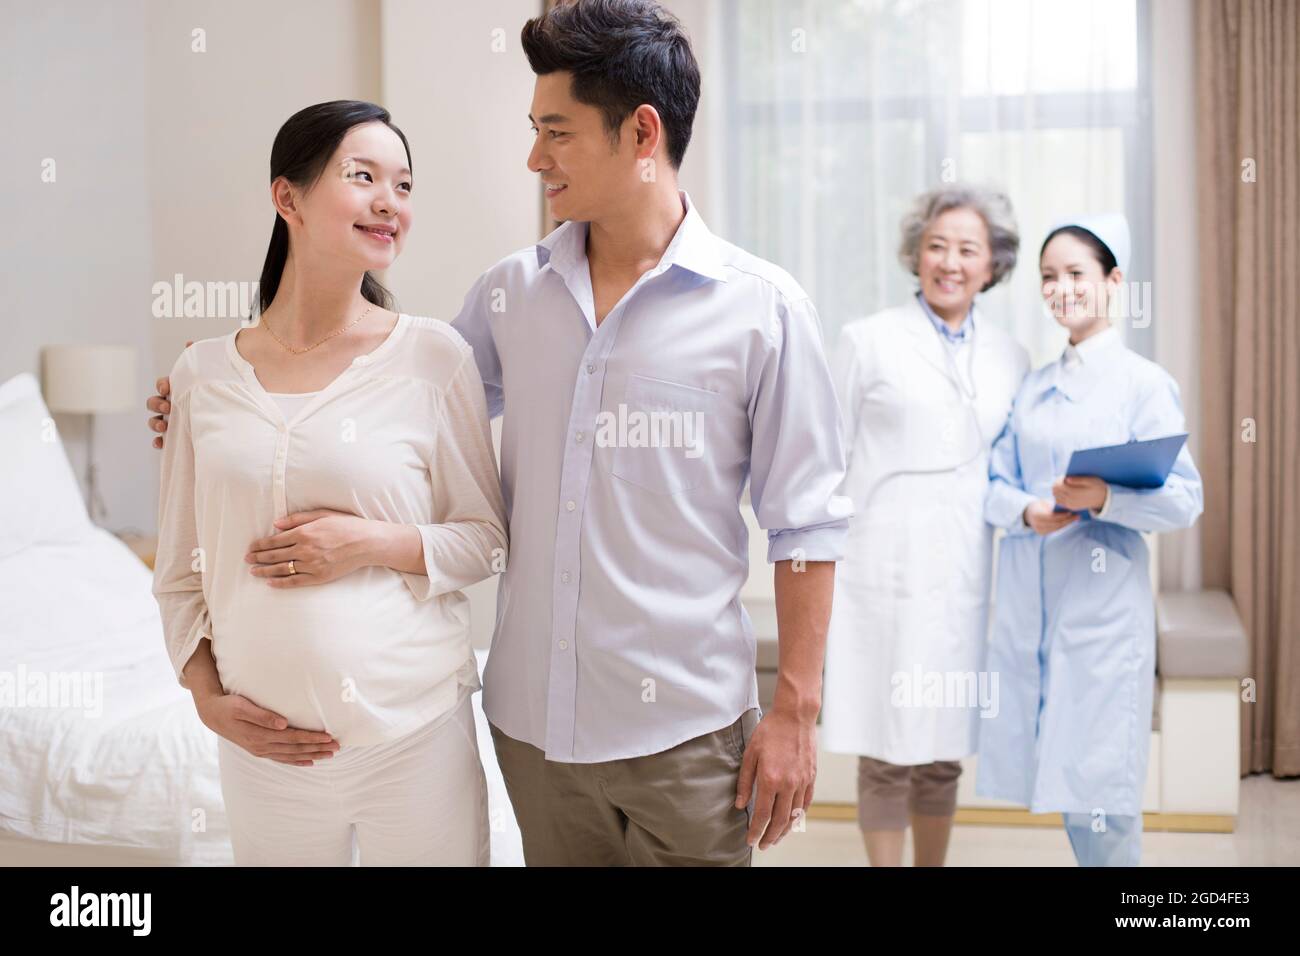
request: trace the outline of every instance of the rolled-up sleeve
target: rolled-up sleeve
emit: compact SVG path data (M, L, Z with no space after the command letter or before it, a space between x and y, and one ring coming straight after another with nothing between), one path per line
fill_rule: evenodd
M750 462L751 501L760 527L768 532L768 563L794 559L810 561L838 561L843 555L845 540L853 510L850 499L838 494L845 472L845 457L840 410L823 348L819 320L810 299L782 303L750 407L752 439Z
M483 387L476 363L468 352L443 394L435 427L436 441L429 466L433 483L435 523L417 525L422 538L426 575L403 573L416 599L423 600L463 588L504 570L508 547L507 522Z
M203 588L203 575L207 559L198 542L195 500L195 459L190 427L190 400L192 392L186 385L192 378L184 353L171 372L173 401L162 455L158 518L158 539L152 591L159 606L166 648L179 683L184 687L183 669L202 639L211 639L211 622Z

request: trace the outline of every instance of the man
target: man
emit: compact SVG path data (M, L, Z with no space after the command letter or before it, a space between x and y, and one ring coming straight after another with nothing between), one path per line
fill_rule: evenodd
M511 532L510 558L500 586L496 629L484 680L484 707L530 864L749 864L753 845L769 848L786 834L813 800L823 655L835 570L852 508L834 493L845 469L836 404L812 303L787 273L713 236L676 182L699 99L699 69L678 21L651 0L577 0L526 23L521 42L537 77L530 115L537 136L527 164L542 180L551 214L565 223L539 243L499 262L478 279L453 324L473 348L493 416L504 413L501 468ZM774 569L781 664L772 708L759 722L753 630L738 596L748 571L747 531L739 507L746 479Z

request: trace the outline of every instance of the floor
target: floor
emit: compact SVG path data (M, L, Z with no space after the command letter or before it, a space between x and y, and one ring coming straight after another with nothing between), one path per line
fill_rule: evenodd
M1241 780L1241 808L1235 832L1226 834L1146 832L1143 837L1143 864L1153 866L1195 866L1212 867L1300 865L1300 779L1278 780L1262 775ZM1074 866L1074 861L1063 831L1058 828L973 826L955 827L950 846L948 864L954 866ZM792 833L774 849L754 853L754 866L864 866L868 862L855 821L810 820L804 833ZM0 837L0 865L45 866L160 865L160 861L144 856L133 860L129 852L114 848L63 847ZM911 859L910 833L904 859Z
M1279 780L1261 774L1241 780L1240 811L1235 832L1226 834L1146 832L1143 836L1143 864L1154 866L1300 866L1300 779ZM947 865L958 866L1074 866L1074 860L1063 830L1032 827L957 826L953 831ZM754 866L863 866L868 863L856 822L808 820L806 832L789 834L777 847L754 854ZM904 858L911 858L910 830Z

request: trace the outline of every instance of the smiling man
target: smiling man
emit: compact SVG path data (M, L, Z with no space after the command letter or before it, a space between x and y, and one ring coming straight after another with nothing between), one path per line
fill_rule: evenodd
M749 865L753 846L769 847L786 835L813 799L824 649L835 573L853 506L835 493L845 470L838 411L814 306L790 275L712 235L677 182L700 95L699 69L680 23L651 0L576 0L526 23L521 42L537 77L529 117L537 136L527 164L539 176L558 230L491 267L472 287L453 325L473 348L491 415L504 415L500 471L512 538L484 682L484 707L530 865ZM760 715L755 673L756 638L739 596L748 574L748 531L739 506L746 483L775 571L780 667L772 710ZM167 412L162 396L149 407Z
M844 471L836 401L823 354L817 314L807 296L785 272L713 236L676 182L699 99L699 69L680 23L649 0L578 0L526 23L521 42L537 79L529 116L537 136L527 164L540 178L558 230L486 271L470 292L454 325L473 347L493 415L503 413L502 476L512 535L510 562L500 586L496 632L485 675L484 704L530 864L749 864L752 845L770 846L786 834L813 797L823 654L833 577L852 506L834 493ZM781 667L773 707L759 722L753 629L739 599L748 571L747 531L739 506L746 479L775 571ZM691 442L664 443L634 424L674 414L695 428ZM610 416L635 422L629 428L599 429Z

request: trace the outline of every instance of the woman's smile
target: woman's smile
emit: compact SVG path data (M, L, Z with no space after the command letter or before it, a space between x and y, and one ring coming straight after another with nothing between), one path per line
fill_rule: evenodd
M368 225L363 225L359 224L353 227L362 232L378 242L385 244L391 244L395 241L396 227L382 224Z

